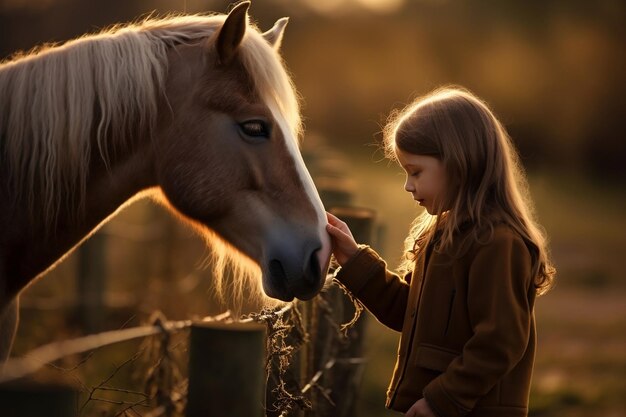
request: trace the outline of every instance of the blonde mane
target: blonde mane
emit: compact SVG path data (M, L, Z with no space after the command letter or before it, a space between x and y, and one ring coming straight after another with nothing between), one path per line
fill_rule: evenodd
M105 164L109 164L109 154L131 148L132 132L152 132L155 128L157 113L157 99L164 94L164 85L168 69L167 49L173 45L194 43L210 37L224 22L226 15L187 15L148 19L127 25L117 25L96 34L82 37L58 46L45 46L0 64L0 163L5 165L10 176L3 179L15 193L14 203L25 202L32 216L42 216L52 231L61 211L67 210L79 218L83 211L91 156L96 149ZM289 135L286 139L298 141L301 131L299 103L294 87L279 55L253 24L249 25L240 49L240 57L260 96ZM215 270L221 287L222 273L216 269L223 267L228 258L238 265L240 256L230 249L213 251ZM258 268L244 268L255 271L246 275L258 278Z

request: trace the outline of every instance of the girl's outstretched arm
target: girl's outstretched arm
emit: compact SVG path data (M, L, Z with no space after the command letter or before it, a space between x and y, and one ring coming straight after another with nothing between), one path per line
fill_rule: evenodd
M340 282L367 307L370 312L375 315L380 322L394 330L401 331L405 314L409 290L409 283L394 273L387 270L386 264L374 250L364 245L358 245L348 227L345 223L328 212L327 216L328 220L327 230L331 238L333 254L342 268L337 271L335 277Z
M356 254L359 248L347 224L332 214L327 212L328 224L326 228L331 238L333 253L338 263L342 266L353 256Z

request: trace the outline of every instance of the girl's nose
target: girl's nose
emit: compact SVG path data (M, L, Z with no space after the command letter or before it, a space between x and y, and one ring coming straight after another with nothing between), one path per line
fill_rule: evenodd
M405 182L404 187L405 191L409 192L411 193L415 191L415 187L411 184L408 177L407 178Z

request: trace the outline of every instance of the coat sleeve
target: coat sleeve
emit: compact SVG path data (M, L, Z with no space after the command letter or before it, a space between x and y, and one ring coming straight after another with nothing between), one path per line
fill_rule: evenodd
M374 250L365 246L358 251L337 273L335 277L383 324L391 329L401 332L409 293L409 284L403 279L388 270L386 264Z
M461 355L452 361L447 370L426 386L423 393L426 400L436 413L441 417L463 416L473 409L477 401L489 392L492 387L520 361L526 350L530 338L533 309L534 289L532 277L530 254L520 237L511 233L500 233L496 232L491 242L478 250L469 270L467 303L470 323L474 334L464 346Z

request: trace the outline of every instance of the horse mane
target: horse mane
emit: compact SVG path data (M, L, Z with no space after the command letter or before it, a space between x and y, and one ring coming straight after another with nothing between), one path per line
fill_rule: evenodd
M167 48L176 44L191 43L210 36L224 23L225 15L175 15L162 18L149 18L141 22L114 26L94 35L83 36L59 46L45 46L0 64L0 160L7 166L8 180L17 201L25 198L31 211L37 208L48 224L54 225L61 209L82 211L92 146L96 146L105 164L109 162L109 151L119 152L129 147L130 132L151 132L155 128L158 97L163 91L167 68ZM277 116L283 115L288 128L296 139L300 133L300 111L292 82L284 68L280 57L264 39L254 25L250 24L241 48L241 58L261 97Z
M0 63L0 166L9 178L2 178L13 192L13 201L26 203L31 215L43 216L48 228L53 231L61 210L67 210L75 216L82 216L91 156L97 151L106 166L111 152L121 152L131 147L132 132L153 132L156 124L157 100L163 93L168 68L167 49L173 45L198 42L211 36L224 22L226 15L172 15L161 18L151 17L139 22L114 26L95 34L84 36L60 45L47 45ZM254 24L249 25L239 51L241 61L250 75L261 98L266 103L285 132L291 135L286 141L296 143L301 135L300 109L295 89L278 53L263 37ZM218 251L216 264L222 265L228 251Z

